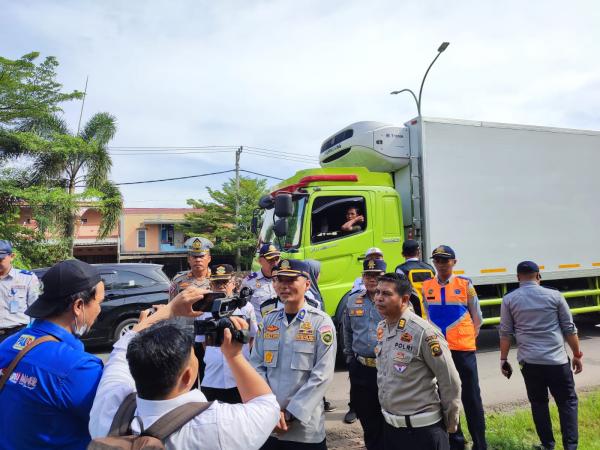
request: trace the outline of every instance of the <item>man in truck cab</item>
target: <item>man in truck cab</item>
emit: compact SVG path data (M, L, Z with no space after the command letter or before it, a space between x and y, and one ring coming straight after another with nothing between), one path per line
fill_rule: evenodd
M454 250L447 245L441 245L432 252L432 257L437 274L434 278L424 281L422 294L429 320L439 327L447 341L457 370L460 376L462 386L461 397L469 431L473 440L472 450L487 449L484 412L480 392L476 355L476 341L482 322L482 315L477 294L470 280L465 277L453 275L453 268L457 262ZM465 439L459 425L456 433L449 433L450 449L465 449Z
M363 228L365 222L364 217L358 207L352 206L347 209L346 216L346 221L341 228L342 232L349 233L353 233L360 232Z

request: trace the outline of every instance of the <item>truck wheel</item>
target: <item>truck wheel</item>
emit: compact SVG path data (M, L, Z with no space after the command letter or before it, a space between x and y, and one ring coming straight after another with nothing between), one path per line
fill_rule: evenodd
M138 318L128 318L123 320L117 324L114 330L113 337L114 343L121 338L125 333L133 328L138 322Z

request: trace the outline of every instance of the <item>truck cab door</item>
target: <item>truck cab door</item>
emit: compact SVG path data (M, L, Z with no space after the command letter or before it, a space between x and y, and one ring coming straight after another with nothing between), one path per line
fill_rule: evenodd
M314 193L310 198L306 220L304 236L304 242L307 242L305 258L319 260L321 264L319 287L324 299L326 312L334 315L338 302L346 292L350 290L356 278L361 276L362 266L365 250L374 244L373 221L370 216L374 216L372 192L364 191L324 191ZM364 218L363 222L357 222L353 230L342 230L342 226L347 222L347 213L352 209Z

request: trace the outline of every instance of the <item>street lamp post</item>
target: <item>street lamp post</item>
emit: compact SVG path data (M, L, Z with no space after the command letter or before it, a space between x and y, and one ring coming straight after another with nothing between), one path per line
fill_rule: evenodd
M443 42L438 49L438 53L428 67L422 79L419 91L418 98L416 95L411 89L404 89L390 92L391 95L396 95L401 93L406 92L410 93L416 102L419 119L421 116L421 103L423 87L427 76L431 68L436 61L438 59L442 52L444 52L449 45L449 42Z

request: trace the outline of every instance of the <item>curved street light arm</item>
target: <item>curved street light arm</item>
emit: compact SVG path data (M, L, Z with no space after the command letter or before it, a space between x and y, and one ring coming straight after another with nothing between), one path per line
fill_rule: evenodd
M417 98L416 94L410 89L401 89L403 90L395 91L391 92L392 95L401 94L399 93L407 92L411 94L414 99L417 106L417 109L419 113L419 117L420 115L420 108L419 101Z

